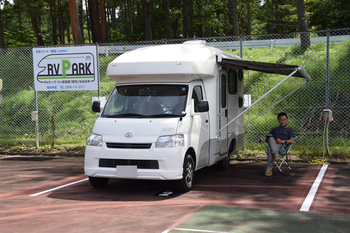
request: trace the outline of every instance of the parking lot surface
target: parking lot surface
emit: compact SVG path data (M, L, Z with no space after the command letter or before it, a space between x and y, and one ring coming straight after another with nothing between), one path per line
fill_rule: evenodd
M196 171L193 189L186 193L177 192L174 181L154 181L113 179L105 188L95 189L90 185L84 174L83 167L84 158L50 157L1 156L0 161L0 232L199 232L287 232L296 232L297 227L301 226L298 232L318 232L322 231L345 232L344 229L350 229L350 167L343 165L330 165L324 169L324 175L318 183L318 188L306 211L300 211L323 167L322 165L292 164L292 172L285 168L282 174L276 168L272 177L265 177L263 171L265 164L258 162L231 162L229 171L219 172L215 166ZM293 225L288 225L288 219L292 219Z

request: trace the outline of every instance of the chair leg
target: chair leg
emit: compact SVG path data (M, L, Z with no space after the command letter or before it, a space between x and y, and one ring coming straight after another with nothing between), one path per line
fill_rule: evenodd
M288 157L286 157L285 163L290 171L292 170L291 167L290 167L288 162L286 161L288 161Z
M274 165L276 165L280 172L283 173L282 168L281 170L282 162L279 164L275 161L274 160Z

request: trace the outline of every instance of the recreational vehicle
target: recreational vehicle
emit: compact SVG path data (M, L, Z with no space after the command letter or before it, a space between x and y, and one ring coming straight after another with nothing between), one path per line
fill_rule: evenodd
M105 186L110 178L165 180L176 180L178 189L184 191L188 191L192 188L195 170L216 164L219 170L228 170L230 162L230 156L244 147L243 91L244 82L243 69L249 68L246 63L242 65L234 65L233 61L243 61L239 57L210 46L205 45L205 41L189 41L182 44L153 46L141 48L122 54L108 65L107 75L116 82L116 86L111 93L102 111L99 101L93 103L93 111L101 113L94 125L91 136L87 140L84 170L90 181L91 185L97 188ZM299 69L298 73L304 71Z

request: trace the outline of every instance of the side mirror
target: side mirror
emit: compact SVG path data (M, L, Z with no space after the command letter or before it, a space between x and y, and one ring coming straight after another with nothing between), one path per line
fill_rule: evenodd
M100 102L98 101L94 101L92 105L92 111L98 113L101 111L100 106Z
M197 105L198 112L208 112L209 110L209 106L208 101L199 101Z

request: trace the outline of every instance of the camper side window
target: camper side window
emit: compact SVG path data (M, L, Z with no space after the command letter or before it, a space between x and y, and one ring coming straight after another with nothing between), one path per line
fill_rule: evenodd
M229 70L228 77L229 75L228 83L229 81L229 94L236 94L237 92L237 72L234 70Z
M221 77L221 106L222 108L226 108L226 74L222 74Z
M199 101L203 100L202 91L202 90L201 86L195 86L193 89L192 95L192 99L194 99L194 112L198 112L198 110L197 105Z

